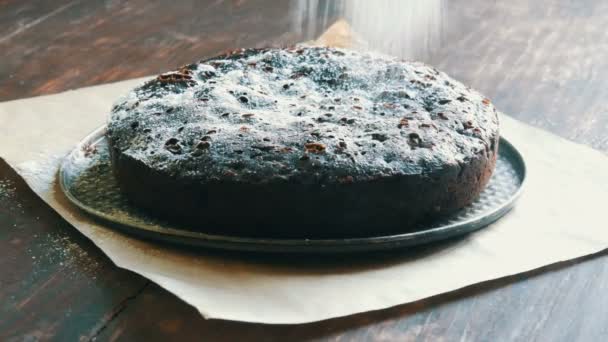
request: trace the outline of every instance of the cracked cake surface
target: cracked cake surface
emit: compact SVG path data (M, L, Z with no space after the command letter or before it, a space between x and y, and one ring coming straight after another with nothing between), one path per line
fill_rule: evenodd
M186 66L148 81L119 100L112 109L107 132L111 148L114 171L124 191L136 204L188 222L212 225L222 231L247 230L295 235L316 232L323 226L325 231L388 231L399 226L410 225L426 217L450 212L471 202L487 183L494 167L499 140L497 111L487 98L434 68L421 63L400 61L389 57L340 49L297 47L286 49L253 49L239 50ZM300 215L300 222L291 229L277 227L291 216Z

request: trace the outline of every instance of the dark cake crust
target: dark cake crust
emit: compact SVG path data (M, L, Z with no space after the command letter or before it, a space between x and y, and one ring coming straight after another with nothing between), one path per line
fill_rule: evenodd
M305 237L364 236L402 231L426 219L450 213L471 203L485 187L495 167L499 137L496 111L489 100L435 69L420 63L402 62L386 57L328 48L294 48L240 50L187 66L152 80L134 90L114 106L107 129L113 169L123 192L136 204L151 211L212 233L258 236Z

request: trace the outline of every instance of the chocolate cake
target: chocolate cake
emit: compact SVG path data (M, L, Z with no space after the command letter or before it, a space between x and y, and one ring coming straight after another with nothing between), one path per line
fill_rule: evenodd
M286 49L253 49L239 50L186 66L158 77L133 90L113 107L107 130L114 172L124 194L136 205L150 212L208 232L251 236L304 238L377 235L412 229L420 222L451 213L471 203L487 184L495 166L499 141L498 120L495 108L485 97L439 71L422 63L402 61L388 57L339 49L297 47Z

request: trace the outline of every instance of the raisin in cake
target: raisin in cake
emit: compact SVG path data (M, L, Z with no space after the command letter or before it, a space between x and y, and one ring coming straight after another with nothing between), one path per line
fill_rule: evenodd
M441 72L422 63L408 62L377 55L330 48L291 48L239 50L180 68L148 82L130 92L113 107L107 130L114 172L123 192L134 204L154 213L212 233L254 236L305 237L358 236L386 234L412 227L424 220L451 213L471 203L487 184L495 166L499 140L497 112L488 99Z

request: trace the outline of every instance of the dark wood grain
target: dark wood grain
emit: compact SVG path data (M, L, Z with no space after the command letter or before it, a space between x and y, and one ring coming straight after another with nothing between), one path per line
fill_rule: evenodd
M3 53L3 60L0 64L0 99L5 100L58 92L68 89L160 73L228 49L261 45L289 44L298 41L298 37L289 32L288 1L248 0L225 1L221 0L138 1L111 1L51 0L47 1L36 1L8 2L0 5L0 49Z
M494 1L472 0L450 0L449 26L442 49L429 58L429 62L484 93L493 100L500 110L524 121L575 141L589 145L604 152L608 151L608 49L608 36L605 31L608 24L608 2L588 0L577 1L559 0L536 1L530 0Z
M125 306L130 297L142 290L149 282L145 279L134 275L130 272L116 268L104 254L39 199L5 162L0 160L0 340L4 341L10 338L39 339L77 340L82 336L94 335Z
M608 336L608 295L608 260L605 253L531 273L497 281L391 309L298 326L270 326L222 321L204 321L194 309L140 276L118 269L93 245L38 199L6 164L0 162L0 340L183 340L256 340L279 341L291 340L478 341L602 341ZM290 31L287 1L260 0L156 1L30 1L0 0L0 101L57 92L73 88L157 73L226 49L243 46L289 44L304 38ZM503 112L570 139L608 152L608 58L608 2L587 0L514 0L510 1L449 0L449 25L442 47L425 60L487 94Z

